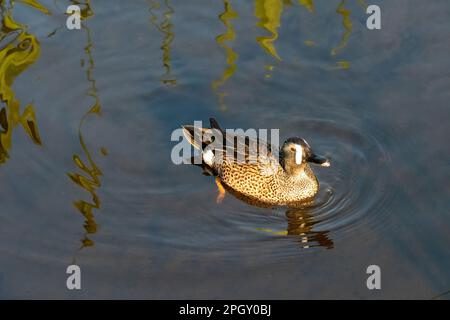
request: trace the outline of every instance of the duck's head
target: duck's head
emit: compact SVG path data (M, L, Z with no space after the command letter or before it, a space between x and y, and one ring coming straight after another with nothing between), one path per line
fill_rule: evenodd
M283 145L281 149L280 158L280 162L286 172L294 175L304 170L305 166L309 163L315 164L324 167L330 167L330 160L325 157L318 155L314 153L309 145L303 138L293 137L286 140Z

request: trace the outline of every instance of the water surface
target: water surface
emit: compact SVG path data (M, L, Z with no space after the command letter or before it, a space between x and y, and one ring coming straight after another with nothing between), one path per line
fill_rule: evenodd
M363 298L432 298L450 288L449 180L450 176L448 137L450 69L450 4L446 1L369 1L382 7L382 30L370 31L365 27L367 1L292 0L220 1L107 0L87 1L1 1L0 68L0 298L268 298L272 299ZM214 179L202 175L198 168L171 163L171 131L195 120L206 120L214 115L225 128L278 128L282 139L302 135L316 151L333 159L329 169L313 168L322 186L315 204L308 209L266 208L254 207L229 195L217 205ZM66 266L75 263L82 268L82 291L66 290ZM65 10L69 4L79 4L82 9L82 30L67 30ZM373 263L382 269L382 290L368 291L366 268Z

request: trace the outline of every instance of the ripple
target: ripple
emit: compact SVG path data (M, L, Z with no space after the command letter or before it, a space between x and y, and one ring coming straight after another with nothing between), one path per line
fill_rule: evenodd
M301 129L300 134L309 141L314 150L331 158L332 164L330 168L312 167L320 182L320 190L313 203L307 206L296 208L279 207L275 208L260 208L248 205L230 196L220 205L215 205L211 200L208 205L195 208L197 222L209 227L200 234L196 232L178 235L170 239L159 238L157 241L185 250L191 250L193 254L197 252L204 254L213 252L226 260L241 259L246 252L268 261L268 257L285 258L319 249L333 249L337 240L344 241L350 236L363 240L375 236L378 229L386 227L388 223L387 209L394 193L391 183L391 159L386 143L381 143L382 135L376 136L365 130L347 124L311 119L306 119L295 124ZM254 263L260 259L253 259Z
M332 161L332 170L316 170L321 186L321 193L327 191L332 194L327 202L321 203L317 206L307 210L319 221L315 227L319 230L331 230L338 237L357 228L362 228L361 224L370 224L370 230L382 226L385 221L386 208L393 195L393 189L391 185L391 158L386 148L377 137L371 134L369 130L362 130L351 126L321 121L309 121L301 126L306 130L315 133L321 150L329 150ZM319 199L324 196L320 194Z

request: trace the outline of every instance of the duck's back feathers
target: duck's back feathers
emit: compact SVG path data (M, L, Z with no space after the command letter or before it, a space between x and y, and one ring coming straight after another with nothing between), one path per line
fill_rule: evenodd
M196 164L202 166L204 173L208 175L216 175L225 186L246 197L270 204L285 204L312 199L318 190L318 182L308 164L303 164L301 175L290 175L280 164L278 157L272 153L272 146L265 141L257 138L249 137L248 132L223 130L214 118L210 118L210 128L201 128L188 125L183 126L183 132L188 142L201 152L202 164ZM221 139L222 144L215 143L217 139Z
M182 125L184 135L189 143L194 146L197 150L201 150L204 158L206 158L208 165L211 166L213 156L216 160L220 156L222 161L232 162L251 163L255 164L262 163L271 163L278 162L277 158L272 153L272 146L264 140L257 138L253 138L246 135L232 134L227 134L220 126L215 118L210 118L210 128L205 128L195 127L191 125ZM218 138L223 140L220 149L213 148L204 149Z

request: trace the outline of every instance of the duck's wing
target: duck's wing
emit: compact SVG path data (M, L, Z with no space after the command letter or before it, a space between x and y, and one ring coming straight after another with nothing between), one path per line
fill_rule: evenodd
M223 137L223 151L233 158L233 160L244 160L251 163L272 163L278 159L272 154L272 147L268 142L259 138L254 138L244 135L227 134L220 126L215 118L209 118L211 129L214 129L221 133Z
M203 150L217 138L222 137L222 146L213 150L214 156L217 160L219 153L222 157L222 160L229 162L256 164L262 168L268 165L273 169L279 164L278 159L273 153L272 146L265 140L258 138L254 138L247 135L239 134L226 133L219 125L216 119L210 117L210 128L198 128L191 125L182 125L183 132L188 142L199 150Z
M272 146L266 141L262 139L258 138L253 138L248 136L240 135L224 135L224 140L223 147L225 152L228 157L232 156L232 160L237 161L244 161L247 163L252 163L261 165L263 164L272 163L277 160L275 156L272 152Z

